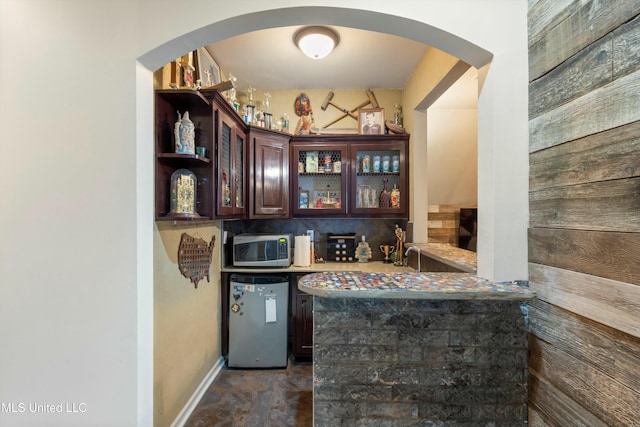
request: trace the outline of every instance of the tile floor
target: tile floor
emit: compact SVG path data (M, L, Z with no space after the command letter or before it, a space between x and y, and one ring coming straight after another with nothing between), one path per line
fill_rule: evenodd
M185 425L185 427L220 427L224 426L271 427L291 426L300 427L312 426L312 364L294 364L290 361L287 369L232 369L224 368L209 388Z

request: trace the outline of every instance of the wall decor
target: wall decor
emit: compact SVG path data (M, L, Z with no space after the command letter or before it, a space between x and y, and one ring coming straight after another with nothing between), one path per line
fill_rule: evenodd
M358 127L361 134L384 134L384 108L370 108L368 109L362 109L358 110Z
M206 87L213 86L221 82L221 75L220 68L212 56L206 48L203 47L195 50L197 77L201 82L202 87Z
M178 262L179 270L183 276L189 279L197 289L199 281L206 276L207 282L210 282L210 268L212 260L212 254L215 243L215 234L208 245L202 238L191 236L184 232L181 236L178 252Z

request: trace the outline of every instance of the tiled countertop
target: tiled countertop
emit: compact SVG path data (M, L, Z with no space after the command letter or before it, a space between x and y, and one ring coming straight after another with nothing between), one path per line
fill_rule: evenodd
M342 271L334 271L308 274L299 280L298 288L307 293L323 297L334 298L366 298L411 299L470 300L530 300L535 298L535 292L529 288L513 282L494 282L466 273L409 273L405 272L391 273L381 273L377 272L365 273Z
M414 246L420 249L422 255L429 257L465 272L475 274L477 271L477 255L475 252L463 249L446 244L440 243L405 243L405 248Z

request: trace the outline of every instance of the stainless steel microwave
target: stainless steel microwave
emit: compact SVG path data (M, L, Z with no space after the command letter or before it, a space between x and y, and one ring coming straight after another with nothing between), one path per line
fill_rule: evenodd
M233 265L236 267L289 267L291 263L291 245L292 235L288 234L240 234L233 237Z

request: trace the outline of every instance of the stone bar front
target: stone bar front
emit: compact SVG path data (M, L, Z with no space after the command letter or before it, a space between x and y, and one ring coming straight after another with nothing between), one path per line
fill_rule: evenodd
M314 295L314 426L354 425L366 426L525 426L527 422L527 342L526 301L535 297L527 287L511 283L493 283L465 273L368 273L330 272L309 274L300 280L299 289Z

